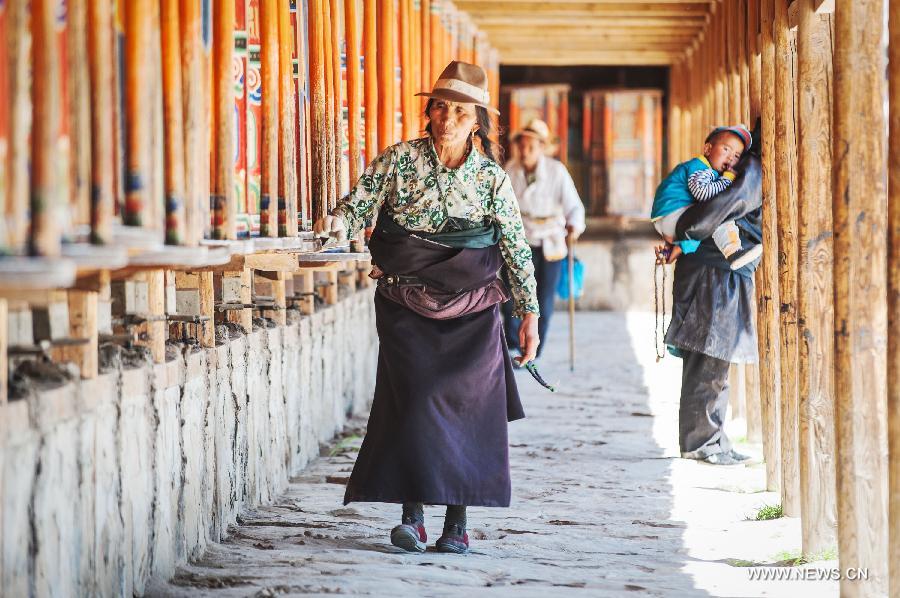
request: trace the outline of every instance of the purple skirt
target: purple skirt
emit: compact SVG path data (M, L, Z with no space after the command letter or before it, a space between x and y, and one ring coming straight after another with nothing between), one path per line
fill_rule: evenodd
M508 454L507 422L524 417L505 340L498 305L455 318L441 320L424 317L376 292L375 300L376 324L380 342L375 393L366 434L347 487L344 502L412 502L476 506L509 506L511 493ZM413 236L392 244L371 243L373 258L386 273L427 276L440 270L442 280L462 281L467 278L480 284L503 264L496 246L482 249L443 249L446 259L429 259L424 267L418 248L435 257L436 248Z

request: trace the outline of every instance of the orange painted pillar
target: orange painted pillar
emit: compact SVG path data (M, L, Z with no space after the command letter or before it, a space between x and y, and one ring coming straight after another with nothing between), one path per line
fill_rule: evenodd
M291 19L289 2L280 0L278 4L279 96L279 182L278 209L278 235L285 237L294 237L297 233L298 205L298 193L296 159L297 119L295 90L293 75L293 41L294 35Z
M393 44L395 15L394 0L377 0L378 8L378 17L377 21L378 33L378 84L379 92L378 115L378 152L382 151L393 143L394 135L394 48Z
M87 16L88 30L94 32L104 32L105 35L88 35L88 52L90 73L91 109L91 181L92 188L91 241L97 244L105 244L111 242L114 194L113 175L115 168L113 149L113 87L114 83L113 64L111 60L113 35L111 2L89 2ZM6 48L0 48L1 53Z
M333 161L334 166L332 184L332 192L329 203L330 209L335 206L342 193L341 185L343 166L343 145L344 133L342 87L341 49L340 6L339 0L329 0L331 55L331 63L333 87L333 92L331 105L333 113Z
M279 84L278 11L277 0L260 0L261 53L262 103L262 128L260 237L277 237L278 154L279 142Z
M377 0L363 0L364 22L364 62L365 111L365 155L366 163L372 162L378 154L378 80L377 41L378 35L376 22L377 8Z
M413 128L413 99L411 91L412 87L411 81L413 77L411 59L411 0L399 0L400 33L401 81L401 96L400 100L402 117L402 136L404 140L414 137Z
M165 231L165 240L167 244L176 245L183 243L185 235L184 188L185 184L184 157L184 144L180 14L179 0L161 0L161 34L164 123Z
M360 47L357 0L344 0L345 41L347 50L347 87L348 109L348 138L349 160L349 179L351 187L356 183L360 175L361 156L360 143L361 124L360 120L361 98Z
M150 144L151 108L146 90L150 76L148 49L152 42L150 21L152 0L134 0L124 4L125 20L125 79L124 83L126 135L125 143L126 149L125 201L123 221L126 225L140 226L144 224L144 214L147 201L147 188L150 176ZM35 72L44 74L43 65L38 64L36 55ZM35 110L35 128L39 127L40 113ZM45 76L35 77L36 86L44 85L40 81ZM37 88L34 92L36 98L43 97ZM41 45L35 36L35 51ZM46 0L33 4L35 8ZM35 24L38 19L33 15ZM39 136L33 133L34 139Z
M213 35L213 95L214 99L213 126L214 151L212 195L212 236L216 239L234 239L236 235L233 156L235 124L234 112L233 73L235 0L219 0L213 13L214 30Z

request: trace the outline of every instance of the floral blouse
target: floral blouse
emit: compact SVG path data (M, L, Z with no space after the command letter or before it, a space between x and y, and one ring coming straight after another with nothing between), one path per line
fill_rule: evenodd
M388 148L370 164L348 196L339 203L333 214L342 216L349 236L356 234L382 203L396 223L411 231L438 232L446 220L452 217L480 223L486 218L498 224L501 232L500 249L509 274L515 306L514 312L519 318L528 312L539 314L531 250L526 241L518 204L508 176L499 165L472 148L464 163L456 169L447 168L440 162L430 137L395 144Z

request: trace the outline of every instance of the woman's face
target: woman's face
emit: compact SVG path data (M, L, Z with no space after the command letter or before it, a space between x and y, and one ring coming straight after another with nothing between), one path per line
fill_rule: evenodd
M429 116L432 134L435 140L446 145L458 145L466 143L468 138L478 126L475 105L471 104L462 104L439 99L435 99L429 112Z

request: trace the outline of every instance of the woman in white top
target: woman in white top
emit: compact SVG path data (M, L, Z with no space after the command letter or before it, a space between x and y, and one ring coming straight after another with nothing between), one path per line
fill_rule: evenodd
M519 157L510 161L505 166L518 201L527 241L531 247L540 313L538 334L542 341L537 353L538 357L546 343L546 336L553 310L554 295L567 253L566 236L571 232L576 239L585 229L584 208L571 177L563 163L545 155L549 137L549 128L542 120L534 119L514 137ZM504 307L504 322L507 341L510 348L518 348L519 319L513 316L513 306L508 302Z

